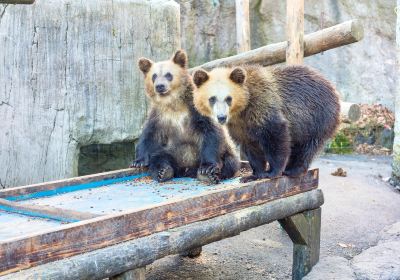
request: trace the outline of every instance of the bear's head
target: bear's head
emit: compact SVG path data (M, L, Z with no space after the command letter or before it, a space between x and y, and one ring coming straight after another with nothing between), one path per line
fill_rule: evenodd
M187 69L187 54L182 50L177 50L170 60L158 62L154 62L146 58L140 58L138 62L139 69L142 71L145 76L145 82L146 92L152 101L163 104L170 104L174 102L179 98L182 91L190 79Z
M248 92L245 84L246 76L246 70L240 67L233 68L217 68L209 72L202 70L198 70L193 73L193 81L195 85L194 96L194 104L197 110L203 115L213 118L221 124L228 123L230 118L240 113L246 108L248 101Z

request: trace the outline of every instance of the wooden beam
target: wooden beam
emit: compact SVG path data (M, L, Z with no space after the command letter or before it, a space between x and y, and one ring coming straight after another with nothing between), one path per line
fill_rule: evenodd
M42 183L0 190L0 198L16 197L16 200L23 200L25 195L27 195L44 191L48 191L51 196L51 191L56 190L60 188L77 185L84 184L93 183L100 184L103 182L107 184L116 179L130 176L137 175L143 173L143 169L131 168L126 169L107 172L84 176ZM20 199L18 197L22 198Z
M212 218L252 206L261 204L281 198L287 197L314 189L318 186L318 169L308 171L305 175L295 178L281 177L272 180L268 179L256 181L245 184L232 185L223 189L208 192L198 196L170 201L154 206L133 211L128 211L96 218L63 226L54 231L48 231L38 234L6 240L0 243L0 275L27 268L42 263L57 260L119 243L125 241L149 235L195 222Z
M122 243L112 246L39 266L1 277L0 280L29 279L61 279L65 280L86 279L102 279L114 276L129 270L146 266L157 260L169 255L176 254L220 240L237 235L244 231L308 210L320 207L323 203L323 196L321 190L314 190L303 193L230 213L211 219L194 223L181 227Z
M342 46L360 41L363 37L363 27L360 21L356 20L352 20L309 34L304 37L304 56L310 56L319 53ZM192 71L201 68L208 70L218 67L237 65L249 63L256 63L266 66L275 64L285 62L286 58L286 54L287 42L280 42L255 49L250 51L225 58L215 60L190 69Z
M3 199L0 198L0 210L12 213L16 213L24 215L48 219L56 220L64 222L75 222L83 220L95 218L101 216L94 214L85 212L81 212L65 209L47 206L33 205L25 204L21 204Z
M341 102L340 106L341 108L341 114L344 119L349 122L355 122L359 120L361 116L361 109L359 105L354 103L348 102Z
M251 50L250 41L250 28L249 5L249 0L235 0L236 16L236 38L237 52L240 53L245 52Z
M294 280L300 280L311 271L312 267L319 261L320 245L321 214L321 208L317 209L311 210L283 219L279 221L282 226L288 234L294 244L293 249L293 255L292 278Z
M301 64L303 63L304 49L304 0L287 0L287 6L286 29L287 44L286 53L286 63L292 65Z

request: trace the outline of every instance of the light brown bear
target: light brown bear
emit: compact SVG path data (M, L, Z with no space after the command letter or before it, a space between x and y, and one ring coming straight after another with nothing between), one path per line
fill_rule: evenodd
M226 128L220 125L209 117L200 115L195 109L193 103L193 83L187 68L187 57L184 51L178 50L170 60L155 63L148 59L142 57L138 63L140 70L145 74L145 89L151 105L150 111L136 149L136 159L130 166L135 167L143 167L147 166L153 179L162 182L178 176L197 176L199 179L215 183L222 179L233 177L238 170L240 163Z
M242 182L263 178L273 178L281 175L296 176L306 172L315 154L334 133L339 123L340 104L337 94L332 84L316 72L305 66L291 66L272 68L268 68L252 65L245 65L241 67L229 68L217 68L208 73L203 70L198 70L192 75L196 88L194 94L194 103L197 110L204 116L212 117L220 123L227 124L232 138L240 144L253 170L253 175L243 178ZM267 161L269 165L269 170L265 170Z

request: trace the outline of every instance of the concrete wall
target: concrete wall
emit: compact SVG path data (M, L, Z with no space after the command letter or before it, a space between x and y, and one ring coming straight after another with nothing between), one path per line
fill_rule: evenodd
M142 75L136 65L138 57L147 56L155 60L169 58L180 45L179 16L179 5L172 1L122 0L89 0L85 1L63 0L37 0L35 4L27 6L0 5L0 187L16 186L69 177L77 175L79 147L97 143L105 144L116 142L132 141L138 137L146 114L146 101L143 88Z

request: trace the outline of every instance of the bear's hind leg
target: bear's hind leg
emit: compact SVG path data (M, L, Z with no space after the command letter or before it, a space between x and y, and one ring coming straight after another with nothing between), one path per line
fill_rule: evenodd
M149 170L151 177L155 180L159 182L164 182L173 178L174 176L175 170L177 169L177 165L175 159L169 154L165 152L158 152L150 156L149 165Z
M303 144L295 144L291 149L291 153L289 161L283 173L283 175L291 177L297 177L305 173L308 169L315 155L319 150L321 146L321 142L317 139L313 139Z

